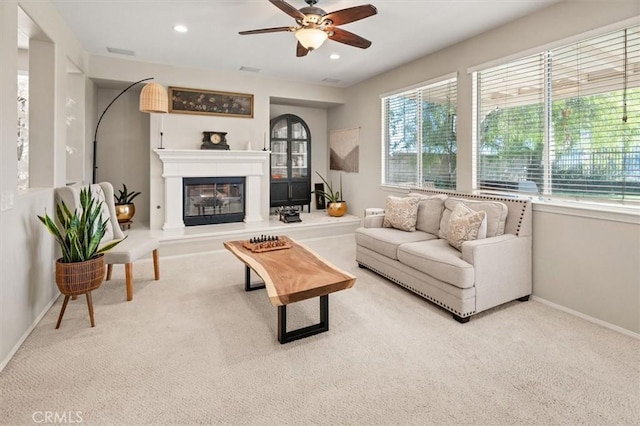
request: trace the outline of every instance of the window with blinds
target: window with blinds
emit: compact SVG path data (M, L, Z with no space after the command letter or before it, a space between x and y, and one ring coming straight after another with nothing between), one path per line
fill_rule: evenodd
M416 186L431 185L441 188L455 189L456 185L456 78L454 77L404 92L382 97L383 135L383 155L382 168L383 184L398 186Z
M572 197L640 201L640 27L634 27L547 51L478 72L474 76L475 87L477 136L476 141L476 188Z

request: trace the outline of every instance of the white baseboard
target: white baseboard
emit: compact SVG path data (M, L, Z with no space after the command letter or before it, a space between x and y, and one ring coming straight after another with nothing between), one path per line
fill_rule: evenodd
M57 300L60 295L59 292L45 307L42 311L20 338L16 343L12 349L7 355L0 365L0 372L2 372L6 366L24 342L27 338L44 316Z
M593 323L620 333L636 339L640 341L640 334L634 332L616 325L612 324L590 316L555 303L549 301L533 295L532 294L531 298L536 301L554 308L576 316Z

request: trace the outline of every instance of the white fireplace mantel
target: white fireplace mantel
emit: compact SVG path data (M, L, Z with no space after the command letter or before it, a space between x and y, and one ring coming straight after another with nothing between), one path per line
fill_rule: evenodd
M183 219L183 177L245 177L245 222L261 222L263 219L261 214L262 184L263 177L268 175L269 169L269 151L195 150L162 149L153 149L163 163L163 171L162 176L165 181L165 221L162 229L176 229L185 227Z

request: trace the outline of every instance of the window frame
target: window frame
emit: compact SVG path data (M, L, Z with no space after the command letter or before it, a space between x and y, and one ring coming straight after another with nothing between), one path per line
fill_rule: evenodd
M420 96L421 92L427 90L431 87L440 85L449 82L454 84L456 94L454 103L452 104L456 112L452 115L457 118L458 97L457 93L458 87L458 72L453 72L403 88L389 92L380 95L381 105L381 176L380 183L382 187L395 188L400 188L404 189L417 186L422 186L423 178L423 170L422 157L424 153L423 149L422 120L422 104L416 110L416 115L418 119L416 126L416 139L420 142L415 151L416 161L416 183L401 184L394 182L388 182L388 165L389 149L388 130L389 126L388 117L388 112L386 106L388 99L406 94L410 94Z
M612 197L600 196L587 196L589 191L585 189L582 194L565 194L554 192L553 184L563 181L553 177L550 149L552 152L559 141L553 136L554 128L552 113L553 103L562 100L562 96L554 93L554 88L552 84L553 62L553 54L564 49L574 49L578 56L581 43L588 43L594 39L612 37L627 31L640 31L640 26L635 22L626 22L613 27L591 32L587 35L577 36L563 42L557 42L543 48L533 49L479 66L467 69L472 79L472 139L473 143L472 154L472 190L479 192L498 192L518 196L532 196L525 192L506 189L494 190L480 187L480 158L479 147L482 134L482 97L480 92L482 83L479 79L479 74L503 66L507 66L521 60L538 55L544 59L541 78L544 82L543 95L543 111L542 115L543 125L543 133L542 176L543 184L536 195L540 200L577 201L589 204L627 204L634 207L640 204L640 198L633 193L616 191ZM626 87L626 75L624 87L612 79L610 84L615 88L599 94L615 94L623 90L640 90L640 85ZM589 93L581 93L579 88L575 99L588 99ZM636 153L635 145L625 149L625 152ZM637 59L638 46L636 40L635 52ZM597 148L589 146L593 152L597 152ZM585 72L584 68L580 67L579 72ZM602 121L603 125L608 125L608 122ZM580 144L579 149L587 146Z

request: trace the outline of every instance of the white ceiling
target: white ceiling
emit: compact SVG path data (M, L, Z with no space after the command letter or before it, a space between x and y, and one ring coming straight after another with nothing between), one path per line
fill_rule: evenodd
M51 0L87 50L93 54L118 57L129 57L108 53L107 47L133 51L137 60L181 66L236 71L243 67L257 68L262 76L340 87L346 87L555 3L563 0L322 0L315 5L329 12L370 2L379 10L377 15L340 27L372 41L372 46L365 51L329 40L319 49L301 58L296 57L296 40L294 34L287 32L240 36L238 31L294 25L295 20L265 0ZM183 35L171 29L178 23L188 26L189 31ZM298 9L307 6L303 0L287 0ZM333 52L342 56L339 60L328 59ZM338 82L325 82L333 78Z

